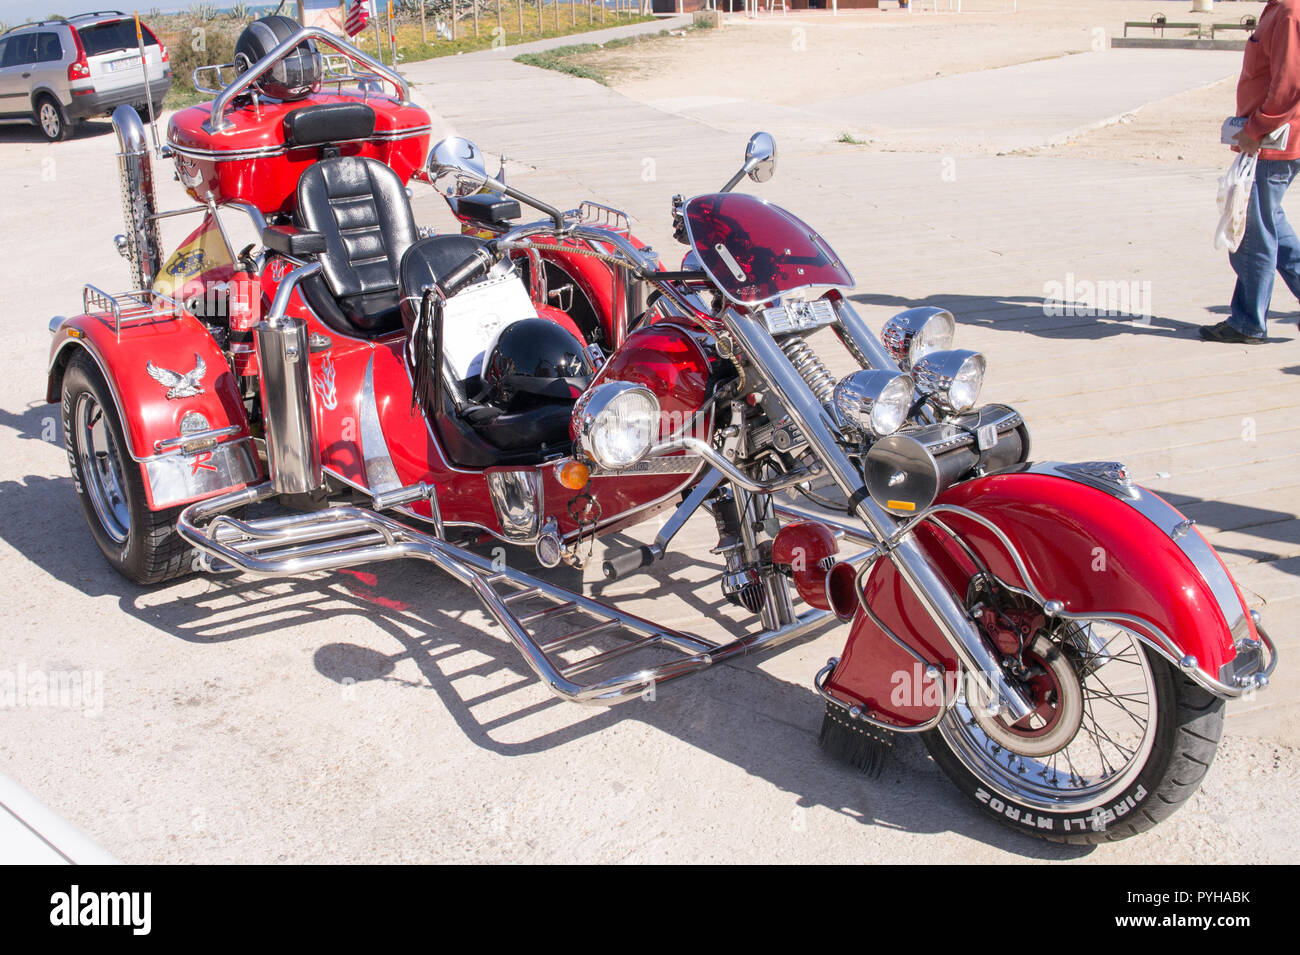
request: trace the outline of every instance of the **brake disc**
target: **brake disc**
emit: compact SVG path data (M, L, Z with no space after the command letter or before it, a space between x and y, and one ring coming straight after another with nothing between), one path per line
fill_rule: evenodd
M1064 749L1079 731L1083 717L1083 690L1080 678L1067 655L1046 636L1040 635L1024 650L1023 660L1032 673L1022 685L1034 706L1034 712L1012 725L1000 715L989 714L985 705L971 705L973 718L992 741L1014 753L1029 757L1043 757ZM989 697L978 675L967 673L966 696L973 703L981 703Z

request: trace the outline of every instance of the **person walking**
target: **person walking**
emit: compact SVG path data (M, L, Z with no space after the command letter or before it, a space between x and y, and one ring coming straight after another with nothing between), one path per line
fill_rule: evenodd
M1300 240L1282 210L1282 198L1300 170L1300 44L1300 0L1269 0L1252 35L1247 40L1237 91L1237 114L1248 120L1235 141L1240 152L1257 156L1256 178L1249 197L1244 237L1238 249L1228 257L1237 278L1228 319L1215 325L1200 327L1200 337L1210 341L1253 344L1267 341L1266 319L1276 273L1281 275L1286 286L1300 301ZM1261 148L1261 141L1289 123L1292 127L1283 149Z

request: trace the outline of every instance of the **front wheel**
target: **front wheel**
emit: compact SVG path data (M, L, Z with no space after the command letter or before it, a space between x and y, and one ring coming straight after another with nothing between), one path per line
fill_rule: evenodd
M140 466L131 459L112 393L96 365L83 353L74 357L65 371L62 394L62 422L70 469L87 524L100 550L117 572L141 585L155 584L191 572L193 551L175 531L180 507L154 512L148 508Z
M1198 788L1213 760L1222 731L1224 702L1185 677L1126 628L1102 619L1067 623L1051 634L1040 633L1021 653L1021 686L1036 710L1017 724L987 712L985 688L967 674L948 713L923 739L937 765L987 813L1015 829L1055 841L1086 845L1114 841L1146 831L1172 814Z

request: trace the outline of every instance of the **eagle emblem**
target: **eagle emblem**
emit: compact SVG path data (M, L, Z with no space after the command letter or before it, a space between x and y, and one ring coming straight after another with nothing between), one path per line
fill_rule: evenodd
M146 370L150 376L167 388L166 399L174 399L188 397L203 393L201 380L206 372L206 365L203 359L195 353L196 367L186 374L155 366L152 361L147 362Z

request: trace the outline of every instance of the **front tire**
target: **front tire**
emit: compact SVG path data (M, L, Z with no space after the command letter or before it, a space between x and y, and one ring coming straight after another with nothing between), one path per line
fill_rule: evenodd
M988 814L1016 830L1061 843L1092 844L1116 841L1144 832L1170 816L1196 791L1211 765L1222 733L1224 702L1188 679L1127 629L1103 620L1071 623L1037 645L1043 706L1033 715L1015 726L981 711L979 685L967 683L938 727L923 737L937 766Z
M140 585L152 585L187 574L193 570L193 551L175 531L180 508L151 511L148 507L140 466L130 458L114 398L96 364L83 352L74 357L65 371L62 392L62 425L70 469L87 524L102 553L117 572Z
M55 142L67 139L72 133L73 125L68 119L66 113L56 99L48 94L44 94L36 99L34 117L38 128L49 142Z

